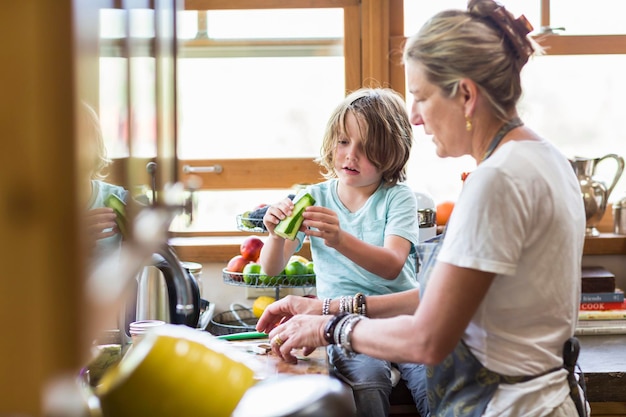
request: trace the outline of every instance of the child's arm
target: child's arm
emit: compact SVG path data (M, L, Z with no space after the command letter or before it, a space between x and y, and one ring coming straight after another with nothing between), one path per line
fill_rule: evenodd
M289 259L295 252L299 244L298 240L291 240L285 239L275 234L274 230L277 224L283 219L291 214L294 206L293 202L290 198L287 198L269 207L264 216L263 221L265 226L269 233L269 237L265 242L262 248L259 261L264 272L268 275L277 275L281 273L287 264Z
M391 235L387 236L382 247L365 242L341 229L337 215L334 211L320 206L311 206L306 209L303 215L305 219L303 224L307 228L305 233L309 236L323 239L326 246L333 248L349 259L368 271L385 279L392 280L399 275L406 261L411 249L411 242L399 236Z

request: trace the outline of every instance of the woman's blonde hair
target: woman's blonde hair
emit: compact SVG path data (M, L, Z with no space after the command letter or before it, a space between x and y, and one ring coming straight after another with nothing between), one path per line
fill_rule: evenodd
M412 130L404 100L397 92L387 88L362 88L351 93L336 107L328 121L325 132L321 149L321 154L317 161L325 170L323 174L325 178L333 178L337 176L334 166L334 157L338 140L346 131L346 117L349 113L356 116L363 141L363 147L366 158L382 173L382 181L387 187L406 180L406 167L409 157L413 139Z
M93 159L87 162L91 168L91 179L97 179L101 180L107 177L106 169L111 162L107 155L107 150L104 141L99 118L95 110L85 102L81 102L80 121L80 140L85 141L92 141L93 148L95 152L87 157Z
M520 74L521 70L531 55L541 53L541 47L527 36L532 27L523 16L517 19L500 4L491 0L469 0L467 11L451 10L440 12L427 21L417 34L408 39L404 49L404 62L417 62L425 68L429 81L438 86L450 97L456 95L460 79L467 78L473 80L487 98L499 118L506 120L510 111L514 109L522 93Z

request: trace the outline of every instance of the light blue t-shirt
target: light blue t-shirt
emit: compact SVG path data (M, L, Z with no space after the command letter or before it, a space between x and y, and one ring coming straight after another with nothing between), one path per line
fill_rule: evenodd
M317 205L329 208L337 213L342 230L368 243L382 247L386 236L395 235L406 239L412 243L411 251L400 274L393 280L384 279L362 268L336 250L325 245L323 239L311 237L310 245L316 273L316 290L319 298L335 298L345 295L353 295L358 292L368 295L387 294L417 288L415 246L418 242L419 228L417 214L417 202L413 192L405 183L389 187L380 186L361 208L352 214L341 202L337 193L338 179L331 179L321 183L312 185L307 190L315 199ZM305 235L300 231L297 236L301 243Z
M92 195L89 203L88 210L105 207L104 203L107 197L112 194L117 195L121 200L126 202L128 193L123 187L115 185L98 180L92 180ZM98 240L94 252L94 261L104 256L109 253L120 250L122 239L121 233L116 233L115 235L107 238Z

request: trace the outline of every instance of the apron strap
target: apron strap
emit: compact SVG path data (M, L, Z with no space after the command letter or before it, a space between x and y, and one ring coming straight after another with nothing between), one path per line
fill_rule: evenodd
M584 379L584 375L577 363L580 351L580 344L578 339L574 337L570 337L564 344L563 353L564 368L568 371L568 377L567 377L570 388L570 395L577 409L579 417L587 417L586 398L583 399L580 394L579 385L582 388L584 396L586 397L586 387ZM579 380L576 379L576 367L579 371Z

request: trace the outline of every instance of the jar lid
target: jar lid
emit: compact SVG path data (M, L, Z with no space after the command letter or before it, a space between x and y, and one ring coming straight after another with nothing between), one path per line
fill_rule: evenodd
M189 272L193 274L202 272L202 264L194 262L181 262L181 267L186 268Z

